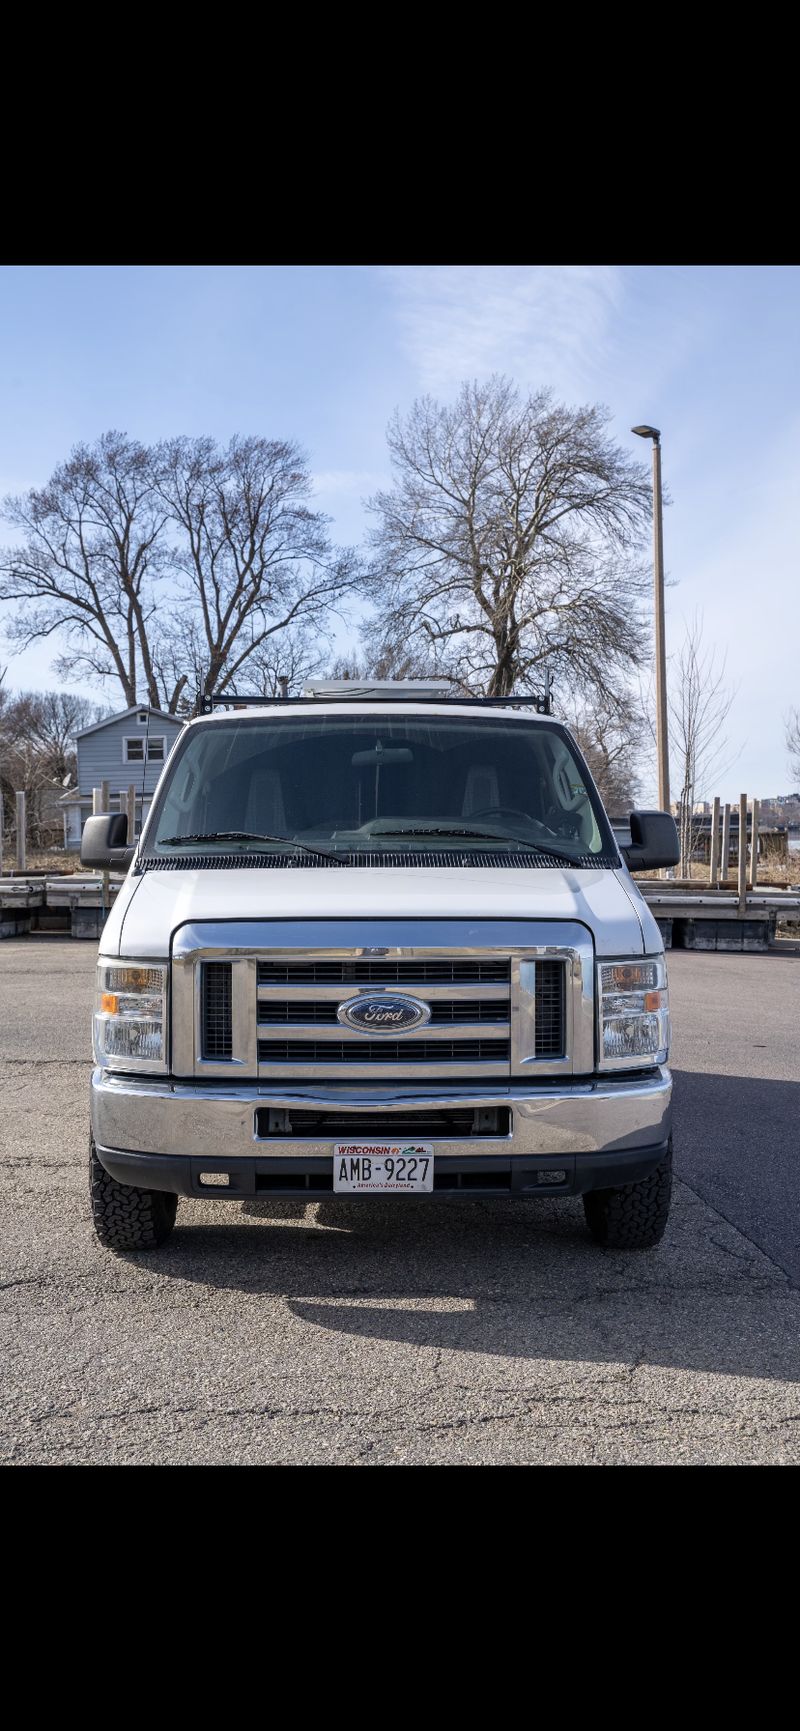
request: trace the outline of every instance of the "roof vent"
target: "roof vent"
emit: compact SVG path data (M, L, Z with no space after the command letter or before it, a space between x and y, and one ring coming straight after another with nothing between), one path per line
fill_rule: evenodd
M304 697L351 697L355 700L371 697L392 697L418 699L448 696L452 690L452 682L447 679L414 680L344 679L312 679L305 683L303 693Z

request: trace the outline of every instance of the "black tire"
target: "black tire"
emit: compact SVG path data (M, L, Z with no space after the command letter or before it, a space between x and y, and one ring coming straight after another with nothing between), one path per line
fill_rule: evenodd
M671 1141L665 1158L645 1179L628 1185L585 1193L583 1199L585 1218L591 1235L596 1243L612 1249L646 1249L654 1247L663 1237L669 1214L672 1185L672 1146Z
M90 1199L95 1230L100 1243L106 1248L118 1252L133 1252L153 1249L162 1244L171 1232L175 1223L178 1199L176 1194L142 1189L120 1184L106 1172L97 1155L94 1143L90 1137Z

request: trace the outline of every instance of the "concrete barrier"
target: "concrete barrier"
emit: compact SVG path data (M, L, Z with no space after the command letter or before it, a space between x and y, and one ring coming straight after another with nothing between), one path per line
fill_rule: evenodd
M61 875L53 878L14 877L0 880L0 940L43 932L69 933L76 938L97 938L101 933L110 908L124 880L120 877L111 881L105 898L102 875L80 876Z

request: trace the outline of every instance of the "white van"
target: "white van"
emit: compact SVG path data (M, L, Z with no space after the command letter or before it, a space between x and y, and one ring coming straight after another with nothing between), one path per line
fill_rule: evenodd
M101 937L91 1091L91 1195L100 1242L120 1253L153 1248L173 1229L179 1196L224 1198L349 1196L532 1197L582 1194L588 1230L599 1245L639 1249L657 1244L667 1221L671 1184L671 1092L667 979L661 934L628 871L677 862L675 822L666 813L632 813L631 844L620 849L576 743L541 698L454 699L440 685L325 683L295 700L204 700L171 751L139 843L129 848L124 815L95 817L85 824L81 861L92 868L129 868Z

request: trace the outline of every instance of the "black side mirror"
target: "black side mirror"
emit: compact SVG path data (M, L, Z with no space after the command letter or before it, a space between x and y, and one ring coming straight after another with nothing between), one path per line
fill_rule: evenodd
M674 818L668 813L660 811L644 811L630 813L631 844L621 846L621 851L631 872L675 866L680 860L680 843Z
M134 857L135 847L127 845L128 829L128 819L126 813L100 814L87 819L82 835L80 854L81 864L93 869L114 869L126 871Z

